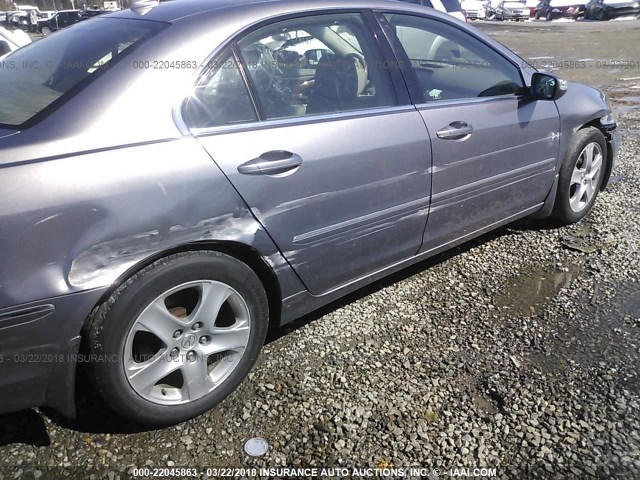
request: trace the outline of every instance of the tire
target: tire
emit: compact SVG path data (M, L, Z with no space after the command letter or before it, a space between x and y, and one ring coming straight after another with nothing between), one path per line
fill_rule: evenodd
M536 20L540 20L540 12L538 11L536 11L534 16Z
M132 276L93 312L85 331L89 352L96 361L89 365L89 376L96 389L108 405L119 414L138 423L153 425L171 425L197 416L209 410L224 399L242 382L257 360L266 336L269 316L267 296L259 278L246 264L225 254L208 250L175 254L159 260Z
M608 163L606 141L604 135L597 128L589 127L580 130L575 134L566 157L560 169L558 189L552 217L563 224L569 224L578 222L588 214L596 199L602 184ZM588 150L593 147L593 154L591 162L588 161ZM596 167L596 160L601 155L599 163Z
M608 19L607 16L607 15L604 9L601 9L598 15L598 20L601 21L605 21Z
M52 29L51 31L50 27L45 26L40 29L40 33L44 36L47 36L51 34L52 33Z
M548 11L546 15L546 20L548 21L552 21L553 19L553 13L550 11Z

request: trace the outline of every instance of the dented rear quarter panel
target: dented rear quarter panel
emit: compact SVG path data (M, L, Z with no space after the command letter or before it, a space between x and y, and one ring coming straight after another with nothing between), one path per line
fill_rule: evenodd
M53 159L2 165L0 169L0 216L2 223L0 242L0 308L87 290L109 287L129 271L162 252L193 243L215 240L236 242L254 247L277 273L288 267L269 238L215 164L198 143L191 136L147 145L132 146ZM281 282L286 294L296 293L295 281L288 281L285 273Z

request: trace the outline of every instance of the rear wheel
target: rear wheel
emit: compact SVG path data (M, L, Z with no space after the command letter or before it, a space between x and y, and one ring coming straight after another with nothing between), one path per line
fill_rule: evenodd
M102 361L91 364L91 378L100 394L115 411L137 422L158 425L177 423L204 413L228 396L242 381L255 363L265 338L268 324L268 310L266 294L259 279L249 267L235 258L216 252L189 252L175 255L160 260L139 272L122 285L93 315L88 330L90 353Z
M604 21L607 20L607 15L604 9L601 9L599 13L598 18L600 21Z
M552 21L553 19L553 13L550 11L548 11L546 15L546 20L548 21Z
M590 127L578 131L575 135L567 156L560 170L560 174L557 195L553 213L553 217L563 223L576 223L588 214L594 203L601 187L608 159L607 154L606 141L603 134L596 128Z

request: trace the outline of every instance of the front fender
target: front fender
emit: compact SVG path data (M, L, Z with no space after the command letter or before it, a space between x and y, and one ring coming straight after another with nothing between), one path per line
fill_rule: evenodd
M560 153L557 167L559 168L567 153L570 146L571 140L576 131L588 124L599 121L599 119L611 113L611 110L606 100L605 94L598 89L577 83L568 82L567 92L559 99L555 101L560 115Z

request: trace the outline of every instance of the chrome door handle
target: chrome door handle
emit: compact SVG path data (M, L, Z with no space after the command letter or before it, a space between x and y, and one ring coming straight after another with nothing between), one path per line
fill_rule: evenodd
M437 132L437 136L442 139L449 140L456 140L461 139L473 133L473 129L472 126L463 121L456 121L451 123Z
M287 151L277 150L264 153L258 157L237 167L238 172L242 174L253 175L271 175L283 173L296 168L302 164L303 160L299 155Z

